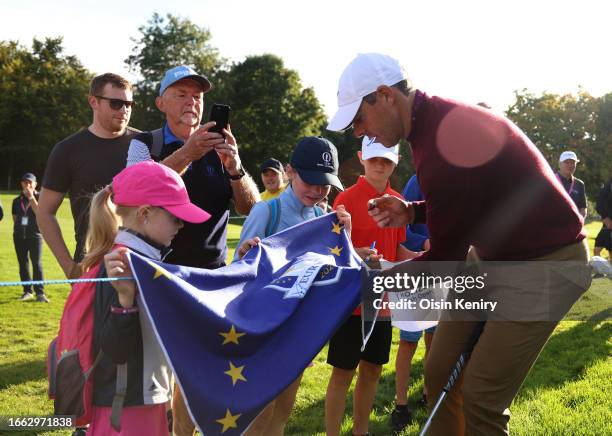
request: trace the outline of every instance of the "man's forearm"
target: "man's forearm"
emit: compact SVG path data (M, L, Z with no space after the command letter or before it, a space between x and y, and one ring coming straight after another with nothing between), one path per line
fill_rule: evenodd
M161 163L168 167L172 169L181 175L185 172L192 160L185 152L183 148L180 148L164 159Z
M47 244L67 277L69 276L74 265L74 261L69 252L62 235L61 229L55 215L47 213L44 213L39 210L37 217L37 222L43 236Z
M240 180L232 180L230 181L233 193L233 196L236 212L242 215L248 215L251 209L256 202L260 201L260 196L257 187L255 183L249 174L245 174Z

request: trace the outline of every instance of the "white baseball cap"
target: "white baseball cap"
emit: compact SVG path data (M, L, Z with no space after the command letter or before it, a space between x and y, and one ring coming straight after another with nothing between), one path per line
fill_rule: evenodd
M359 108L363 97L375 91L381 85L391 86L409 77L396 59L389 56L377 53L358 54L358 56L344 69L339 81L337 97L339 107L326 128L332 131L343 131L349 127Z
M570 159L576 161L576 162L580 162L580 161L577 157L576 153L572 151L565 151L561 153L559 160L559 162L563 162Z
M386 147L382 144L371 140L371 138L364 136L362 143L362 160L367 160L376 157L382 157L387 159L397 164L399 156L399 143L392 147Z

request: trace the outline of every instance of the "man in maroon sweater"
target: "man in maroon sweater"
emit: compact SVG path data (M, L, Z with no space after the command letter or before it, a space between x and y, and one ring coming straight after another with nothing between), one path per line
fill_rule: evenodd
M402 263L387 271L384 275L431 273L429 261L465 261L471 246L470 257L490 261L567 261L579 266L576 277L554 275L546 288L540 288L541 281L522 278L520 287L531 295L548 292L565 296L562 308L557 310L562 316L588 287L588 250L581 216L542 155L520 129L507 119L487 109L425 94L413 88L404 70L396 60L380 54L364 54L356 57L346 68L340 78L338 96L339 109L328 126L328 130L341 131L352 126L356 137L366 135L389 147L405 138L410 144L418 177L426 201L409 203L394 197L377 198L370 213L377 225L398 227L413 223L428 223L431 249L413 260ZM474 434L491 435L508 434L509 406L558 321L553 319L517 322L516 318L502 317L505 321L487 321L460 380L439 409L428 435L449 435ZM440 321L425 369L429 406L433 407L459 355L468 347L474 330L481 323L474 321ZM502 295L508 308L514 305L516 282L495 282L495 295Z

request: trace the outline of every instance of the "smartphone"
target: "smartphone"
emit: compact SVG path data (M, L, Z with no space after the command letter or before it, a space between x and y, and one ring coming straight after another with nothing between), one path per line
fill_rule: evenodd
M209 131L217 132L223 135L223 129L227 128L229 122L229 118L231 109L229 105L217 104L216 103L211 107L210 117L209 121L215 121L216 125L212 127Z

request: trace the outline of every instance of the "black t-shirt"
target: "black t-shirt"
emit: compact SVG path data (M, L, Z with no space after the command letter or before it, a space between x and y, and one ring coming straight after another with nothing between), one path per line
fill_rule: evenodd
M19 239L28 239L41 238L42 236L37 225L36 216L27 198L22 194L13 200L12 207L12 214L16 216L13 234L14 238ZM36 199L39 199L39 192L34 193Z
M586 198L585 187L583 181L575 177L574 176L573 181L565 178L558 173L557 173L566 191L572 199L576 205L578 209L583 209L587 207Z
M209 213L212 218L201 224L184 223L184 227L176 235L171 246L172 250L164 260L169 263L204 268L216 268L223 265L227 256L227 231L230 202L233 196L230 180L220 159L216 152L212 151L196 161L192 162L182 176L191 202ZM164 144L159 157L154 159L160 161L166 158L183 145L179 140L171 143ZM136 139L151 148L152 136L150 132L140 134Z
M63 193L69 193L72 215L74 219L75 237L77 244L74 255L75 261L81 261L84 254L85 242L88 225L88 214L91 197L100 189L111 182L113 177L121 171L126 165L129 142L140 132L128 126L125 134L119 138L107 139L97 137L86 128L72 135L55 145L48 159L43 184L44 188Z

